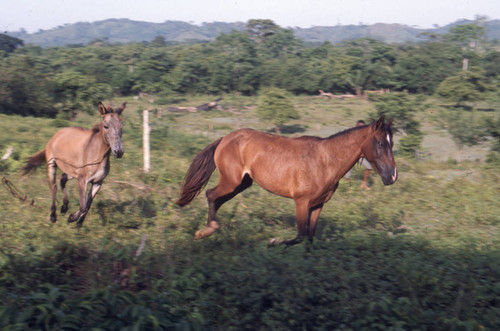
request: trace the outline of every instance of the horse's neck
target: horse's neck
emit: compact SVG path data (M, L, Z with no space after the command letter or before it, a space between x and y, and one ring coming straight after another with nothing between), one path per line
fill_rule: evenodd
M89 162L99 163L105 159L109 159L109 154L110 148L109 144L105 140L102 132L102 127L100 127L98 132L93 132L89 139L87 151L87 158Z
M370 132L370 128L368 126L358 129L352 130L338 136L334 136L327 140L327 143L333 160L331 161L336 164L342 174L342 176L358 161L362 154L362 146L369 137Z

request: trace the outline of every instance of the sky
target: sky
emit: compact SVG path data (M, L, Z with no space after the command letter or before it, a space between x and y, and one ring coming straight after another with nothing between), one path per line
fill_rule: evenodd
M297 27L308 28L314 26L329 26L354 24L397 23L420 28L431 28L436 25L443 26L461 19L473 19L478 15L484 15L491 19L500 19L500 0L494 0L322 0L0 0L0 32L25 30L32 33L41 29L46 30L59 26L79 22L91 22L114 18L125 18L133 20L159 23L169 20L189 22L195 24L215 22L246 22L250 19L270 19L282 27Z

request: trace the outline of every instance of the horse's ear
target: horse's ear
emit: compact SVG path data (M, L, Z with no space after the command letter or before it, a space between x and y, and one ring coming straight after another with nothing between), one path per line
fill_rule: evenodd
M115 110L115 114L116 112L118 115L122 115L121 114L125 108L127 103L125 101L120 107Z
M98 104L98 109L101 115L105 115L108 112L106 108L102 103L100 100Z
M376 129L379 130L384 124L385 115L382 115L379 119L376 124Z
M389 127L392 125L393 119L392 117L391 119L390 119L386 122L386 126Z

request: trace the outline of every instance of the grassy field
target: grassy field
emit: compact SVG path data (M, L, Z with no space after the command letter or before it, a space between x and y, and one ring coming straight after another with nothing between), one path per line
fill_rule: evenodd
M425 135L420 160L397 157L398 135L395 148L400 177L394 185L385 187L375 173L370 178L371 191L360 190L362 169L356 166L351 181L342 180L339 189L323 210L313 251L306 252L304 246L267 249L269 238L289 239L296 234L293 202L273 195L255 185L224 205L219 212L222 227L214 236L198 241L193 240L194 232L205 224L207 210L204 194L182 210L174 204L183 178L192 157L213 140L243 126L271 132L272 126L255 117L256 99L230 95L220 102L224 109L207 112L174 114L144 100L121 99L112 101L117 105L127 100L123 133L124 158L111 160L111 170L80 232L59 215L59 223L51 224L48 218L51 203L44 167L29 177L20 177L19 170L26 157L39 151L60 126L73 125L88 127L99 121L99 115L80 114L74 123L51 119L39 119L0 115L0 152L13 145L15 152L7 161L0 161L1 176L7 178L28 201L22 202L4 188L0 189L0 297L4 303L0 310L0 327L48 329L90 328L119 329L135 326L139 329L303 329L368 329L475 330L500 328L500 205L498 201L500 186L498 170L488 168L484 162L488 144L459 149L452 140L440 115L443 109L436 100L429 100L430 107L417 115ZM374 108L372 103L359 100L331 100L302 96L293 99L302 119L291 121L283 131L288 136L308 135L327 136L354 125L357 119L369 119ZM142 109L151 109L151 174L142 173ZM76 182L68 182L71 212L78 206ZM210 101L210 96L192 96L181 106L194 106ZM215 185L217 178L215 173L207 187ZM84 319L88 314L93 322Z

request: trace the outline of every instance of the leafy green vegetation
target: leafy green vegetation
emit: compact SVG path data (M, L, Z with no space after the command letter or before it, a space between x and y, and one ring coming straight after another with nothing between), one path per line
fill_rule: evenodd
M413 156L420 150L423 135L420 129L420 124L416 119L416 113L424 107L422 98L413 98L401 93L392 93L383 95L374 99L376 112L372 118L377 118L384 114L389 118L396 119L395 131L400 132L403 136L399 142L400 145L398 149L402 155Z
M281 127L291 119L299 119L299 116L292 102L288 96L286 91L278 88L270 88L263 91L261 96L259 98L258 105L256 111L257 116L262 119L271 121L276 126L275 129L277 133L281 132Z
M269 125L256 117L257 97L230 96L222 101L222 111L151 116L152 172L147 175L142 173L141 109L151 107L148 100L118 99L113 103L128 102L123 133L124 158L111 160L111 170L91 209L84 226L79 232L62 218L54 225L48 219L50 201L45 171L39 171L30 177L19 177L18 172L26 157L40 150L60 125L52 119L0 115L0 148L12 145L16 151L6 160L0 161L0 174L10 180L27 200L23 203L2 186L0 194L0 326L6 329L254 329L382 329L448 330L453 329L498 329L500 325L499 279L500 275L499 237L500 211L497 198L500 185L497 168L483 162L487 150L477 146L457 148L437 114L442 110L439 100L432 99L412 114L424 136L420 150L435 153L430 144L445 137L449 155L425 155L418 160L401 156L401 132L394 135L399 178L396 184L385 188L376 174L370 176L371 191L358 189L364 171L356 165L350 181L342 181L338 190L323 210L314 247L308 253L305 246L267 248L267 241L272 237L290 238L296 235L293 202L270 194L255 185L223 206L220 211L221 229L210 238L194 241L193 234L206 223L207 204L202 195L185 208L180 210L174 203L185 172L193 156L213 140L243 125L264 131ZM354 125L357 118L369 118L376 110L376 103L356 99L326 100L311 96L290 97L301 118L290 121L289 125L299 125L306 131L292 135L307 134L326 136ZM71 124L88 127L99 120L97 115L80 112ZM69 181L70 211L78 205L76 183ZM207 96L186 96L186 104L200 105ZM482 159L467 161L463 154L482 151ZM218 179L214 177L208 186L213 186Z
M325 43L313 46L307 44L290 30L282 28L268 20L250 20L245 30L219 34L213 41L204 43L171 45L159 36L150 43L114 44L101 40L95 40L86 45L44 48L34 45L20 46L13 37L0 42L9 52L0 53L0 113L71 118L76 110L89 110L97 101L115 96L143 96L164 101L182 100L184 94L200 94L223 95L237 93L248 96L256 95L264 88L281 88L295 95L317 95L319 89L338 95L352 94L360 96L366 91L391 91L438 95L461 106L474 107L474 103L496 98L498 94L498 49L493 41L485 40L478 23L462 25L443 36L419 43L389 44L370 38L361 38L337 44ZM466 54L462 49L465 41L477 45L468 48ZM464 56L471 69L462 73ZM469 30L477 32L471 35Z

